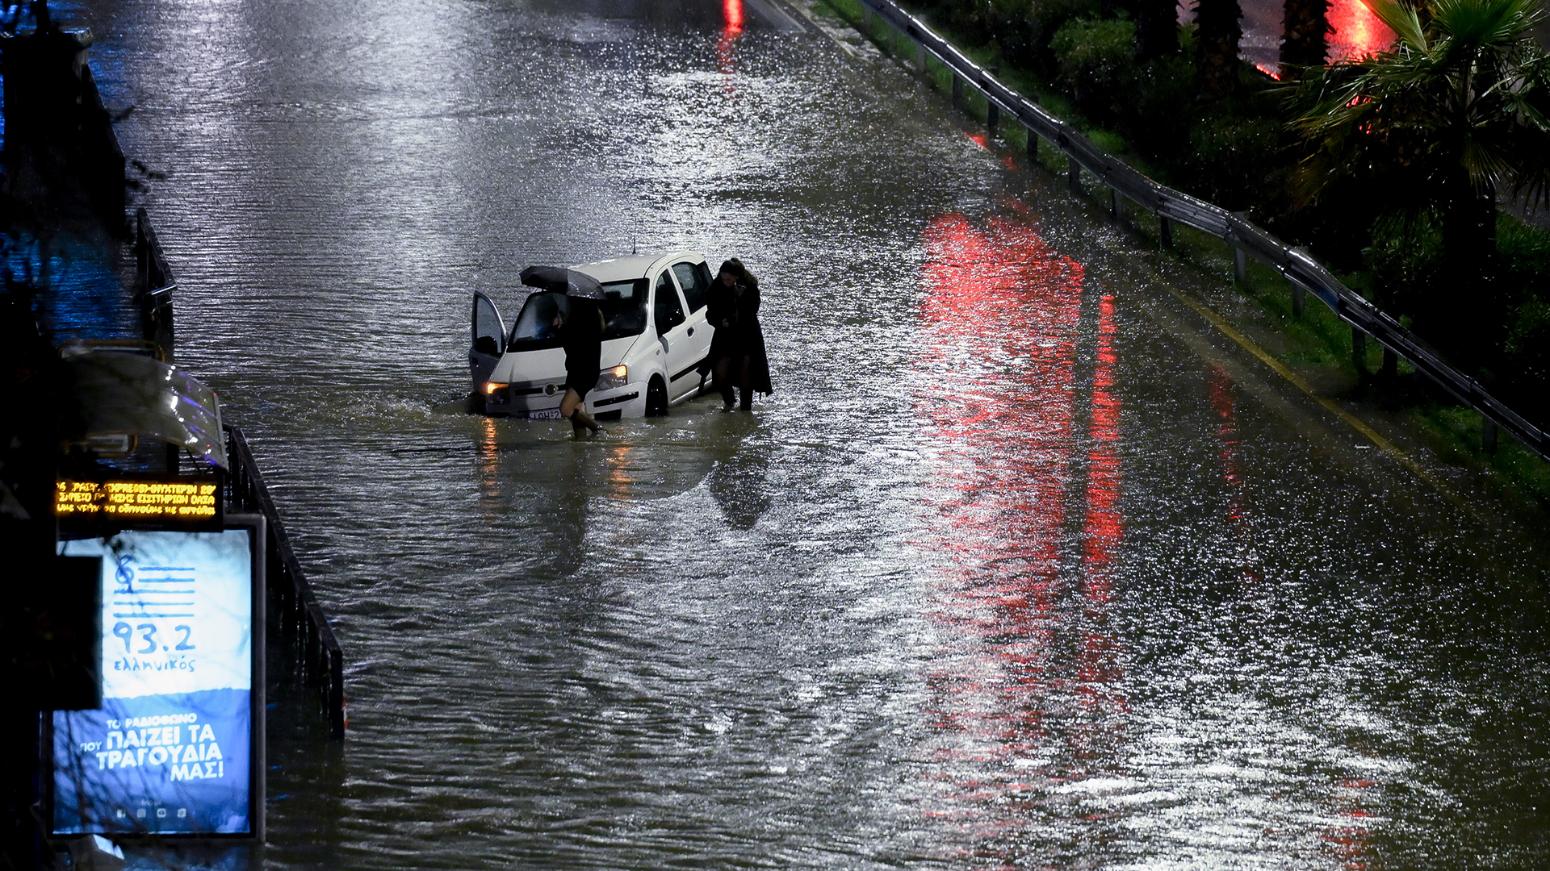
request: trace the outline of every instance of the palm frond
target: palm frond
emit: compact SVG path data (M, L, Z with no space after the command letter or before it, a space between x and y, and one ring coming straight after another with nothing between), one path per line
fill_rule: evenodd
M1360 1L1394 32L1404 46L1424 52L1427 48L1427 37L1416 9L1400 0L1362 0Z

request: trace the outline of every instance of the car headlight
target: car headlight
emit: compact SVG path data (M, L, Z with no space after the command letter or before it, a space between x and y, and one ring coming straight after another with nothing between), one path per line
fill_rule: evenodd
M482 390L486 402L503 403L509 401L509 384L499 382L487 381L482 386Z
M599 390L615 389L627 385L629 378L628 368L624 363L604 370L600 374L597 386Z

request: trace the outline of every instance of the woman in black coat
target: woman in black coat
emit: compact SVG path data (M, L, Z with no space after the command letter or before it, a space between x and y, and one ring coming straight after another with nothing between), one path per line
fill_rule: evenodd
M768 395L772 393L767 355L758 313L760 302L757 280L736 257L724 262L710 288L707 305L707 317L714 330L708 361L727 410L732 409L734 385L739 389L741 410L750 410L754 391Z

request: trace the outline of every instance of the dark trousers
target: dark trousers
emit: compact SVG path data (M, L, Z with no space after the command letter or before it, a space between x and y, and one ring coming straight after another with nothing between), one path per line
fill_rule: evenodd
M718 359L715 366L715 380L725 404L731 407L734 399L734 385L740 392L740 409L750 411L753 394L751 379L751 358L748 354L739 356L725 356Z

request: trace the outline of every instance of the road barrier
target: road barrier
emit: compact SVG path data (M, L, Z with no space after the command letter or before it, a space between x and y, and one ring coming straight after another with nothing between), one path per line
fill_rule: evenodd
M282 643L270 645L271 650L282 648L290 653L288 661L301 684L317 689L321 712L328 718L331 738L343 739L346 728L342 651L294 553L284 527L241 429L227 425L229 466L227 502L240 510L257 510L267 519L266 568L271 636Z
M1066 156L1069 185L1074 192L1082 192L1083 171L1109 189L1111 214L1117 216L1120 196L1157 216L1162 244L1171 246L1173 222L1188 226L1224 241L1233 248L1236 279L1243 281L1247 255L1275 268L1292 285L1294 313L1301 314L1304 294L1311 293L1352 328L1352 353L1359 371L1366 373L1365 344L1369 336L1384 349L1383 371L1393 373L1396 357L1403 359L1462 404L1481 415L1483 448L1495 451L1498 430L1504 430L1544 460L1550 458L1550 436L1490 394L1475 379L1455 369L1414 334L1343 283L1305 251L1287 245L1243 216L1160 184L1098 148L1080 132L1006 86L891 0L861 0L867 19L882 22L911 39L916 46L918 71L925 73L929 54L952 74L953 105L962 107L965 84L976 89L987 102L987 125L994 134L1003 113L1017 120L1027 131L1029 156L1036 158L1041 139Z
M173 361L174 348L173 292L177 286L154 229L151 225L145 209L141 206L136 213L134 243L136 266L134 297L141 314L143 338L159 345L168 361Z

